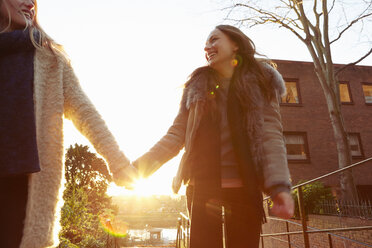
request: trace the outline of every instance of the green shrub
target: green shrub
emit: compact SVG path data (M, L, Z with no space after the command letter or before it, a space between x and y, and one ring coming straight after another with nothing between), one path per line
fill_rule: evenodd
M331 188L327 187L325 187L323 183L319 182L313 182L315 183L308 184L302 187L303 195L303 199L306 213L309 214L321 214L325 211L322 208L322 207L321 203L326 200L334 200L335 198L332 193ZM295 218L299 218L300 217L299 210L298 197L297 193L297 189L292 192L292 193L295 203Z
M75 145L73 148L71 145L66 154L66 159L65 163L66 167L65 174L66 181L65 190L63 194L64 204L62 208L60 221L62 228L59 234L60 242L59 248L99 248L110 247L106 244L108 239L108 235L104 230L100 222L100 216L106 215L110 216L114 214L115 210L110 198L106 193L110 177L107 170L107 167L102 159L98 158L96 154L89 152L88 146Z

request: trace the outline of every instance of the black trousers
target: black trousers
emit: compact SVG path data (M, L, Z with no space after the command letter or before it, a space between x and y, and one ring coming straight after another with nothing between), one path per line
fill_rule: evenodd
M222 189L220 200L207 193L195 193L193 187L189 186L186 192L188 208L191 218L190 241L190 248L222 248L224 240L227 248L258 248L260 235L262 216L262 212L252 205L251 200L242 188L236 188ZM223 234L222 207L224 207L224 226L225 234Z
M22 238L24 223L26 212L26 208L28 193L28 175L21 175L23 176L5 177L0 177L0 243L0 247L9 248L19 248Z

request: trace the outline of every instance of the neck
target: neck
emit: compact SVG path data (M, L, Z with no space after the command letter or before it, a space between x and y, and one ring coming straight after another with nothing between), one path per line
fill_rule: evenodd
M224 65L226 66L221 66L221 68L216 68L216 70L221 77L224 78L232 78L234 71L235 68L233 66L229 65L228 66Z

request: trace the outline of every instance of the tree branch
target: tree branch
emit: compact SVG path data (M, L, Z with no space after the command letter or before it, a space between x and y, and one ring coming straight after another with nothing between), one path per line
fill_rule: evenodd
M328 12L329 15L330 13L333 9L335 5L335 1L337 0L333 0L332 5L329 11Z
M366 14L362 16L360 16L352 21L348 26L339 33L338 37L330 42L330 45L336 41L340 39L344 32L345 32L350 28L356 23L365 18L369 16L372 16L372 13L367 13L369 14Z
M312 44L317 44L315 37L311 35L309 25L310 22L306 16L303 6L302 0L301 2L295 2L296 5L299 9L301 16L301 22L304 27L304 31L306 35L306 42L305 42L316 66L317 68L322 70L324 74L326 69L325 67L325 63L323 57L320 52L319 50L320 46L315 46L316 52ZM312 43L312 40L316 42Z
M372 47L366 54L356 61L348 64L336 70L335 75L336 77L342 70L346 69L346 68L357 64L363 60L367 57L372 54Z
M270 22L273 23L279 24L283 27L289 30L293 33L303 42L305 42L305 40L294 28L289 25L290 24L294 25L298 29L302 30L302 29L296 22L296 20L288 18L284 18L272 12L266 11L244 4L239 3L234 5L236 6L234 7L245 7L263 16L252 17L241 20L238 21L242 22L249 21L253 22L254 26L260 24L265 24ZM257 18L259 19L261 20L257 20Z

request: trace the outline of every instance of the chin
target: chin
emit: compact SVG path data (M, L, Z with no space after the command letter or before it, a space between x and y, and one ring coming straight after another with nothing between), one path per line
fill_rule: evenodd
M218 63L214 62L208 62L208 66L216 70L217 70L218 66Z
M216 64L216 62L212 60L213 61L208 61L208 66L212 67L213 68Z

